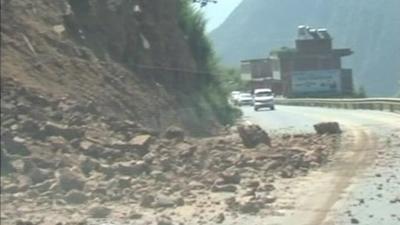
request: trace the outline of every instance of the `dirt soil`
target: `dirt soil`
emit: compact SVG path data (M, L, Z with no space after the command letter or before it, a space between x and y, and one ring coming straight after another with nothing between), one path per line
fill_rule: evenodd
M208 120L196 123L196 114L191 105L185 105L180 97L196 93L199 75L182 71L197 71L197 65L187 41L182 33L177 16L177 1L169 0L146 1L142 0L62 0L58 1L48 0L31 1L27 0L1 0L1 78L13 78L21 87L34 88L40 94L69 99L96 105L102 115L139 121L149 127L157 129L164 128L174 124L194 132L212 133L216 125L212 117ZM180 71L170 70L177 67Z

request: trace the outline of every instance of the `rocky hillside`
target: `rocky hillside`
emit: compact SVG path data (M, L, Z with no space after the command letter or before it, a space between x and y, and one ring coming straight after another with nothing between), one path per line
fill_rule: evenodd
M293 46L296 33L296 27L302 23L316 27L326 27L334 37L334 46L339 47L351 47L356 54L345 59L346 66L353 68L357 84L364 86L368 94L374 96L393 96L399 88L398 80L400 80L400 62L398 53L400 49L400 43L397 38L400 34L400 15L397 11L400 7L400 0L386 0L377 2L373 0L359 1L337 0L333 1L317 0L302 1L290 0L244 0L223 24L211 33L211 37L215 45L216 51L225 64L238 66L240 59L260 57L264 57L272 50L284 46Z
M197 47L190 41L194 35L189 32L189 28L198 28L201 35L201 27L189 20L190 10L189 5L183 1L167 0L148 1L140 0L58 0L19 1L1 0L1 60L2 96L8 94L8 82L21 87L35 89L35 93L49 99L66 99L93 106L101 116L113 118L134 120L154 129L163 129L172 124L179 125L194 133L204 133L212 130L220 121L215 114L217 105L223 110L227 104L219 99L221 104L206 104L207 96L203 96L204 90L212 84L207 63L211 56L206 48L203 55L199 56ZM220 93L218 86L214 85L215 92Z

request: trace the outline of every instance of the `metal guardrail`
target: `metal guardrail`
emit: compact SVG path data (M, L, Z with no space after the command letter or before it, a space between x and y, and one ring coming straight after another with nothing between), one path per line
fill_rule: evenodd
M372 98L350 99L337 99L315 98L306 98L290 99L278 98L274 100L276 104L286 105L303 106L327 107L332 108L355 109L364 109L375 110L388 111L393 112L400 113L400 98Z

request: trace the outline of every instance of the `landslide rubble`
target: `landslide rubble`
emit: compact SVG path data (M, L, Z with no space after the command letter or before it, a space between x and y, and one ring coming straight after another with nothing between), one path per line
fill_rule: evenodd
M204 138L192 138L178 127L171 127L165 130L153 130L133 121L101 115L95 105L70 99L36 94L34 89L22 88L9 79L2 79L2 85L8 88L2 90L1 106L1 219L3 224L65 224L72 222L83 224L93 219L134 220L149 224L176 224L194 221L199 224L209 221L220 223L237 214L256 214L274 205L280 196L275 196L275 181L281 179L289 179L296 176L305 175L309 170L325 163L334 150L337 140L335 135L300 134L296 135L269 135L256 125L244 123L222 131L220 136Z

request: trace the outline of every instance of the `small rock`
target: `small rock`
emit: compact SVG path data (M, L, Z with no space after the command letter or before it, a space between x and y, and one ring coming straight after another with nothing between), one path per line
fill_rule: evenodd
M151 135L139 135L137 136L136 136L129 141L129 144L133 146L132 147L136 148L139 150L140 150L141 155L145 155L148 151L148 148L151 141Z
M34 225L34 223L30 221L18 220L17 220L15 224L18 225Z
M185 136L183 129L180 128L175 126L172 126L168 127L164 134L164 137L168 139L174 139L178 140L183 141Z
M239 173L235 171L236 172L228 172L226 171L224 172L220 175L223 180L224 184L239 184L241 180L241 177Z
M87 195L83 192L78 190L70 190L66 195L64 199L67 203L72 204L81 204L86 203L88 199Z
M17 169L12 165L10 156L7 154L3 148L1 148L1 153L0 157L1 161L1 173L4 174L8 173L13 172Z
M262 208L262 204L258 201L255 200L251 198L247 199L249 200L246 200L240 204L239 209L240 212L243 213L250 214L254 214L258 213L261 209Z
M143 216L143 214L136 212L138 211L132 210L131 210L128 215L128 218L133 219L141 219Z
M235 185L231 185L230 184L226 185L213 185L211 189L212 192L236 192L237 188Z
M269 195L263 198L264 203L270 204L271 203L275 202L277 198L275 196Z
M119 188L123 188L122 189L131 187L131 182L132 178L130 177L129 177L123 176L125 177L120 177L118 178L118 182Z
M58 172L58 182L60 186L63 190L68 191L75 189L77 190L81 190L83 189L85 185L85 181L84 180L80 175L76 174L76 172L72 172L71 170L67 169L60 169Z
M143 161L136 161L132 160L134 161L122 162L116 164L119 173L129 176L136 176L141 174L147 171L147 164Z
M163 195L158 195L155 199L154 203L153 201L153 206L156 207L163 207L161 208L174 207L175 205L175 199L171 197Z
M40 169L36 167L35 167L31 169L28 174L28 177L30 177L34 185L35 184L40 183L45 181L46 180L51 178L52 176L51 171L43 169Z
M21 122L21 126L20 128L22 132L26 133L33 134L38 132L40 128L37 122L34 121L30 119L29 119Z
M205 189L205 185L197 181L191 181L188 185L191 190L198 190Z
M157 225L173 225L173 223L171 219L172 218L166 217L160 217L162 218L158 218L157 221Z
M355 218L351 218L350 222L353 224L359 224L359 220Z
M147 208L151 207L154 201L155 201L155 197L152 195L150 195L146 194L142 196L140 202L140 206Z
M80 166L79 164L81 170L85 175L89 175L89 173L96 169L98 167L99 163L85 156L81 155L79 158L80 162Z
M88 212L89 216L93 218L106 218L111 214L112 210L110 208L103 206L95 205L90 208Z
M1 193L13 193L11 194L19 192L19 186L16 184L10 184L6 185L2 185L1 188Z
M61 136L68 140L71 140L77 138L82 138L84 134L84 133L81 129L64 125L58 124L51 122L47 122L45 126L44 125L43 133L47 136Z
M11 135L6 133L2 135L1 140L4 141L4 146L3 144L2 148L4 147L5 148L7 153L10 154L24 156L32 155L29 149L27 148L26 144L26 140L17 136L16 137L12 137Z
M214 222L220 224L218 223L223 223L225 219L225 217L223 213L219 213L214 219Z

